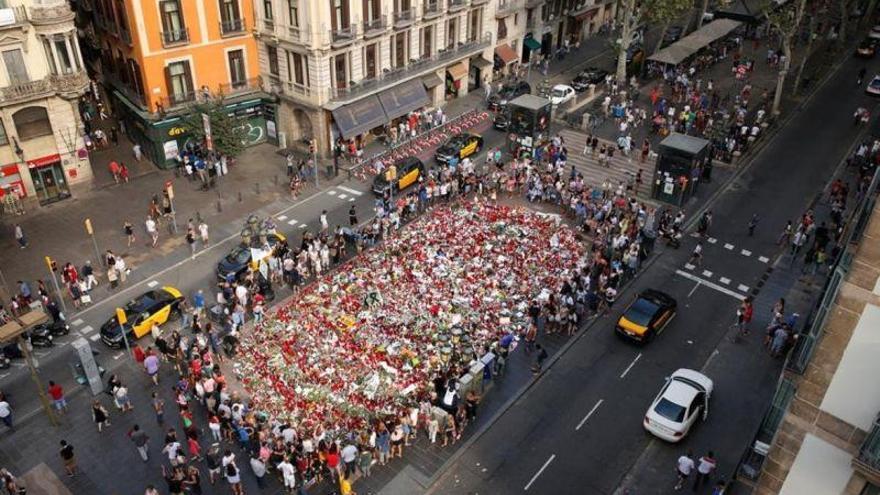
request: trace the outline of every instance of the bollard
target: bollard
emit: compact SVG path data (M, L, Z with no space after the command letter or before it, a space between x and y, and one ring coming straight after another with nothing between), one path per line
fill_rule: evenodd
M222 207L221 202L219 199L216 203L216 208L218 213L221 212L222 212Z
M261 183L257 182L255 184L255 190L257 195L259 196L260 194L260 184Z
M241 202L242 202L243 198L242 200L242 194L240 190L238 193L238 201Z

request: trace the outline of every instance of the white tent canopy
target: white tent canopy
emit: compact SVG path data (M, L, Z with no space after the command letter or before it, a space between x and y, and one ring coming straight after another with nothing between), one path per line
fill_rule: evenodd
M708 45L713 42L724 37L737 28L743 23L729 19L718 19L706 25L671 45L660 50L649 58L649 60L671 65L677 65Z

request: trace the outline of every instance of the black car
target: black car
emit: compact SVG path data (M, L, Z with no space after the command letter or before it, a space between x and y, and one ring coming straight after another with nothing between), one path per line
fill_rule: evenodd
M377 196L383 196L387 193L396 193L416 183L421 178L424 171L424 165L421 160L416 157L409 157L395 164L397 175L396 179L389 182L386 177L387 170L379 174L374 178L372 190Z
M234 280L240 280L244 275L249 265L253 263L253 253L250 247L243 244L239 244L218 263L216 272L218 280L223 281L227 280L227 276L234 276ZM270 247L273 248L285 238L281 235L269 234L266 239Z
M581 92L587 90L590 84L598 84L604 81L609 72L609 71L595 67L588 67L580 72L572 81L571 85L576 91Z
M493 94L490 94L488 101L488 108L492 110L497 110L506 106L509 102L517 97L531 92L531 87L526 81L517 81L505 84L499 91Z
M175 288L167 286L148 291L131 300L121 308L125 315L126 322L123 324L129 344L133 344L136 340L150 333L154 324L160 327L180 315L180 306L185 297ZM100 328L100 338L109 348L120 348L124 346L124 340L117 315L114 313Z
M501 111L496 114L493 120L493 127L498 130L505 131L509 128L510 122L510 116L508 111Z
M641 343L647 342L663 331L666 326L676 313L677 301L671 296L655 289L646 289L635 298L619 318L615 327L616 333L624 338Z
M460 134L454 136L438 148L435 155L435 160L439 163L448 163L454 160L455 162L477 153L482 149L483 143L483 138L475 134Z
M856 56L864 58L872 58L875 56L878 43L880 43L880 40L869 38L865 38L858 46L856 50Z

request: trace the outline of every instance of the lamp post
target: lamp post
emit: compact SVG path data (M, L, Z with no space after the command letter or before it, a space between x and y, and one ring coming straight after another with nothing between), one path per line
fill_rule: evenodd
M66 304L65 302L57 280L56 273L58 269L57 267L57 263L48 256L45 256L45 260L51 276L57 297L64 312L67 312Z
M85 229L88 235L91 237L96 256L96 263L103 265L106 260L100 255L100 253L90 218L85 218L84 223Z

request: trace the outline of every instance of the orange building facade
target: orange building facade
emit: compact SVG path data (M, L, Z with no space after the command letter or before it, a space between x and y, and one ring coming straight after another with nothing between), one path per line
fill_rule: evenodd
M180 115L188 111L193 103L221 99L230 111L241 118L252 143L275 139L274 110L273 98L262 91L256 43L252 33L254 20L253 3L249 0L79 0L76 5L83 39L81 43L90 62L90 69L103 83L115 112L123 118L130 135L153 161L160 165L171 163L179 150L188 144L188 133L180 124Z

